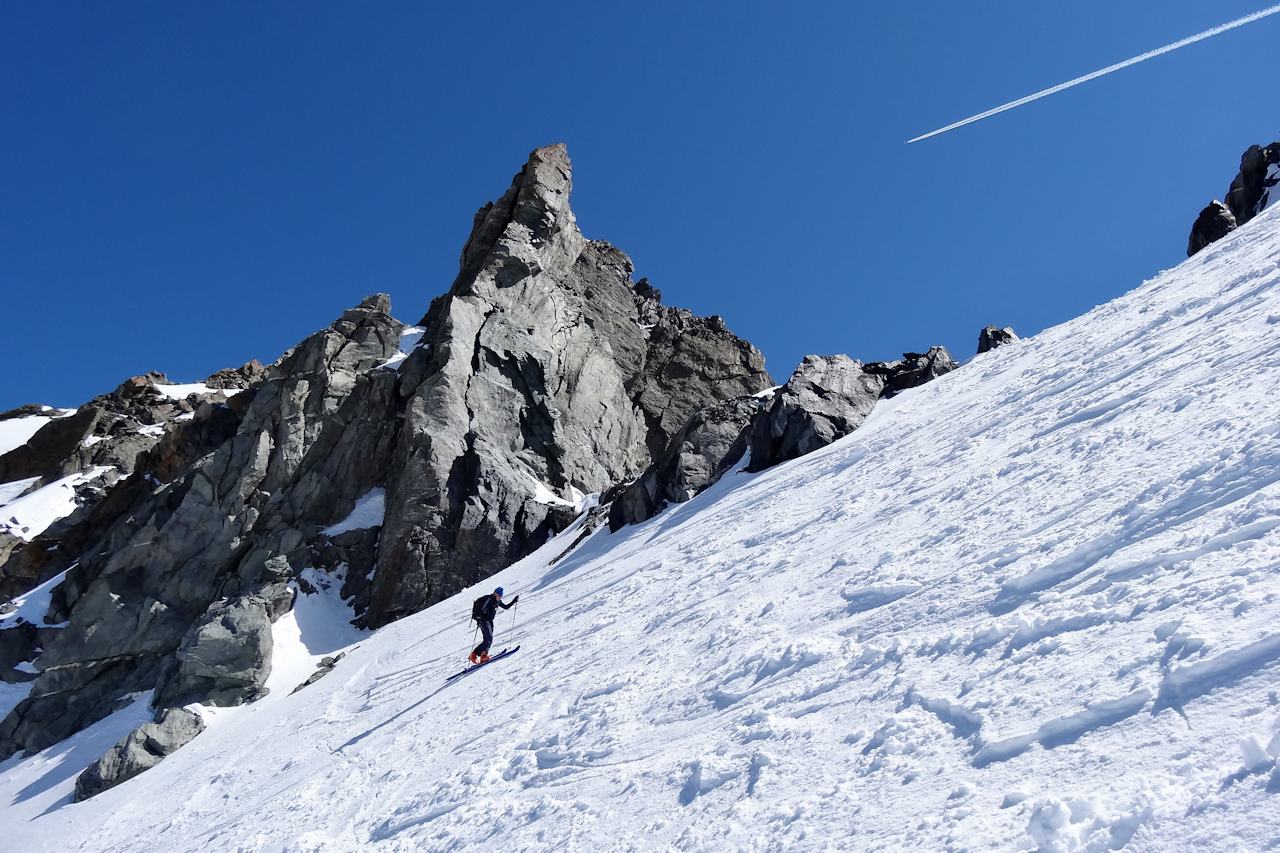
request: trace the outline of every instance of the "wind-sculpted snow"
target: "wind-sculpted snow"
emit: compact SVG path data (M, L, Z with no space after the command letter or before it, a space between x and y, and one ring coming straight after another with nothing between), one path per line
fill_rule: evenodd
M44 754L0 765L10 804L5 843L19 850L838 849L1255 850L1280 837L1280 260L1280 209L1273 208L1172 271L1071 323L979 356L965 367L878 405L858 431L817 452L753 476L737 469L692 500L613 534L602 527L556 563L584 520L487 582L364 637L325 677L298 693L239 709L152 770L81 805L45 804L68 770ZM496 583L521 596L518 607L499 616L497 647L521 644L521 652L446 686L471 644L470 599ZM52 749L92 760L72 739Z

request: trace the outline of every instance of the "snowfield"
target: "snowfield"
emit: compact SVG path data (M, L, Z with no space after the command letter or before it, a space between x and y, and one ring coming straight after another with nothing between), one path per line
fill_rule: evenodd
M824 450L755 476L737 472L694 500L617 534L599 531L557 563L580 523L484 585L354 642L332 673L310 687L232 712L157 768L84 804L64 804L74 775L91 757L71 743L1 766L6 846L26 850L678 849L683 850L1257 850L1280 844L1280 263L1280 205L1129 295L1037 336L978 357L958 371L880 405L860 431ZM446 685L471 646L470 599L500 583L520 604L499 617L496 649L520 643L520 653ZM132 707L77 737L97 743L129 730ZM294 649L334 628L301 616L290 623Z
M109 470L108 466L93 466L86 470L60 478L34 491L24 494L26 490L37 482L39 478L29 478L0 486L0 531L29 542L56 521L72 513L77 508L76 487L93 480Z
M24 444L40 429L52 420L72 414L75 410L62 410L45 406L41 408L48 414L31 415L0 421L0 456Z

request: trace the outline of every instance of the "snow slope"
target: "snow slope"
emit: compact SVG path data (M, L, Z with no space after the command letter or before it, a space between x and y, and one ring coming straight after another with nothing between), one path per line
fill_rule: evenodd
M736 473L694 500L617 534L598 532L558 563L551 559L579 534L576 527L482 586L366 637L322 681L232 716L148 773L91 801L5 822L5 840L24 850L800 849L1256 850L1280 843L1280 300L1280 206L1130 294L1038 336L978 357L962 369L880 405L860 431L827 449L755 476ZM497 648L520 642L521 652L446 686L474 639L466 620L471 598L497 584L521 595L519 607L499 616ZM42 789L38 757L0 767L0 790Z
M70 514L77 508L76 491L77 487L96 478L110 469L106 466L94 466L84 471L63 477L27 494L21 493L36 482L38 477L0 485L0 531L10 534L28 542L43 532L54 522Z
M60 410L45 406L41 408L48 414L36 415L31 415L0 421L0 456L24 444L45 425L54 419L72 414L75 410Z

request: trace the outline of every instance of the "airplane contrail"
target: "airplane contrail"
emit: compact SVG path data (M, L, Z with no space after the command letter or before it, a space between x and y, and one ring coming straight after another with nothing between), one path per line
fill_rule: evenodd
M937 136L1079 85L1112 73L1243 26L1264 18L1280 13L1280 4L1264 9L1148 52L986 111L909 140L906 145Z

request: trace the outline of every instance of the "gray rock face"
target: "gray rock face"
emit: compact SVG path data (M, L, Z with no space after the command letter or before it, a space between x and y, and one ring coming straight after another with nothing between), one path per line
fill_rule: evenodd
M844 355L824 356L811 355L805 357L786 384L774 394L752 426L750 471L759 471L812 452L854 431L870 413L885 387L885 375L867 371L862 364Z
M160 711L155 720L136 729L80 774L75 783L75 801L83 801L128 780L154 766L201 733L205 727L200 717L184 709L175 708Z
M82 510L76 518L62 519L42 536L44 547L0 534L0 598L30 589L30 579L40 582L55 573L34 571L20 562L44 563L48 545L62 542L65 532L75 527L120 477L139 470L140 460L169 433L182 428L203 405L224 405L237 388L245 387L262 367L255 361L237 370L220 372L223 389L193 394L182 400L161 391L172 383L161 373L151 373L130 378L109 393L93 399L68 416L55 418L39 430L27 443L0 457L0 482L32 477L39 478L32 491L67 475L103 469L93 480L77 486L77 501ZM71 553L70 549L60 548L60 556Z
M101 480L113 482L101 495L91 495L70 516L58 521L0 563L0 600L22 593L64 570L106 533L122 514L149 499L155 485L171 483L197 461L234 436L241 417L230 406L202 404L192 419L173 423L152 448L144 452L135 460L133 477L121 480L114 474L104 474ZM239 400L238 404L247 403L251 396Z
M884 377L884 386L880 396L887 398L894 396L904 390L920 386L959 367L944 347L936 346L931 348L925 353L904 353L903 359L890 362L875 362L865 365L864 370L868 373Z
M695 413L672 440L664 454L640 476L612 500L609 513L610 529L616 531L626 525L641 522L656 515L667 504L687 501L712 484L743 458L750 443L752 419L761 409L761 400L755 397L738 397Z
M258 596L244 596L229 602L212 606L188 632L176 654L176 671L161 687L156 697L156 704L161 707L178 706L197 701L217 706L230 706L252 701L265 694L265 683L270 671L272 640L268 601Z
M1019 338L1011 327L998 328L992 324L980 330L977 349L977 353L981 354L1010 343L1016 342Z
M609 503L608 518L611 530L650 519L670 503L685 502L714 483L740 461L749 447L752 451L750 470L758 471L815 450L858 428L877 400L930 381L958 367L944 347L932 347L925 353L905 353L902 360L863 365L844 356L808 356L785 386L775 393L736 398L698 411L686 422L654 464L632 482L601 499Z
M610 244L583 238L570 208L571 166L563 145L537 149L501 200L481 208L462 255L459 276L423 319L424 341L400 370L405 410L388 484L387 511L366 622L378 626L437 601L526 555L570 521L573 512L534 500L539 482L559 495L598 492L643 470L698 407L761 390L771 384L758 351L726 330L722 321L662 307L653 288L631 283L632 261Z
M1225 236L1237 227L1236 219L1229 209L1220 201L1214 200L1201 212L1193 225L1189 239L1187 253L1189 257L1194 255L1209 245Z
M96 524L100 532L54 592L50 620L70 623L46 645L31 693L0 724L0 756L43 748L108 714L116 700L128 693L160 687L164 700L239 701L254 695L268 650L260 618L247 621L245 652L260 658L257 666L228 658L219 665L218 643L206 627L221 619L224 598L274 618L283 604L284 577L307 562L306 535L366 491L387 466L395 428L395 372L374 369L397 352L403 325L389 316L385 295L368 299L284 355L257 386L227 402L236 424L232 435L186 466L178 440L147 457L156 478L131 477L114 507L114 517ZM104 501L117 501L115 489Z

